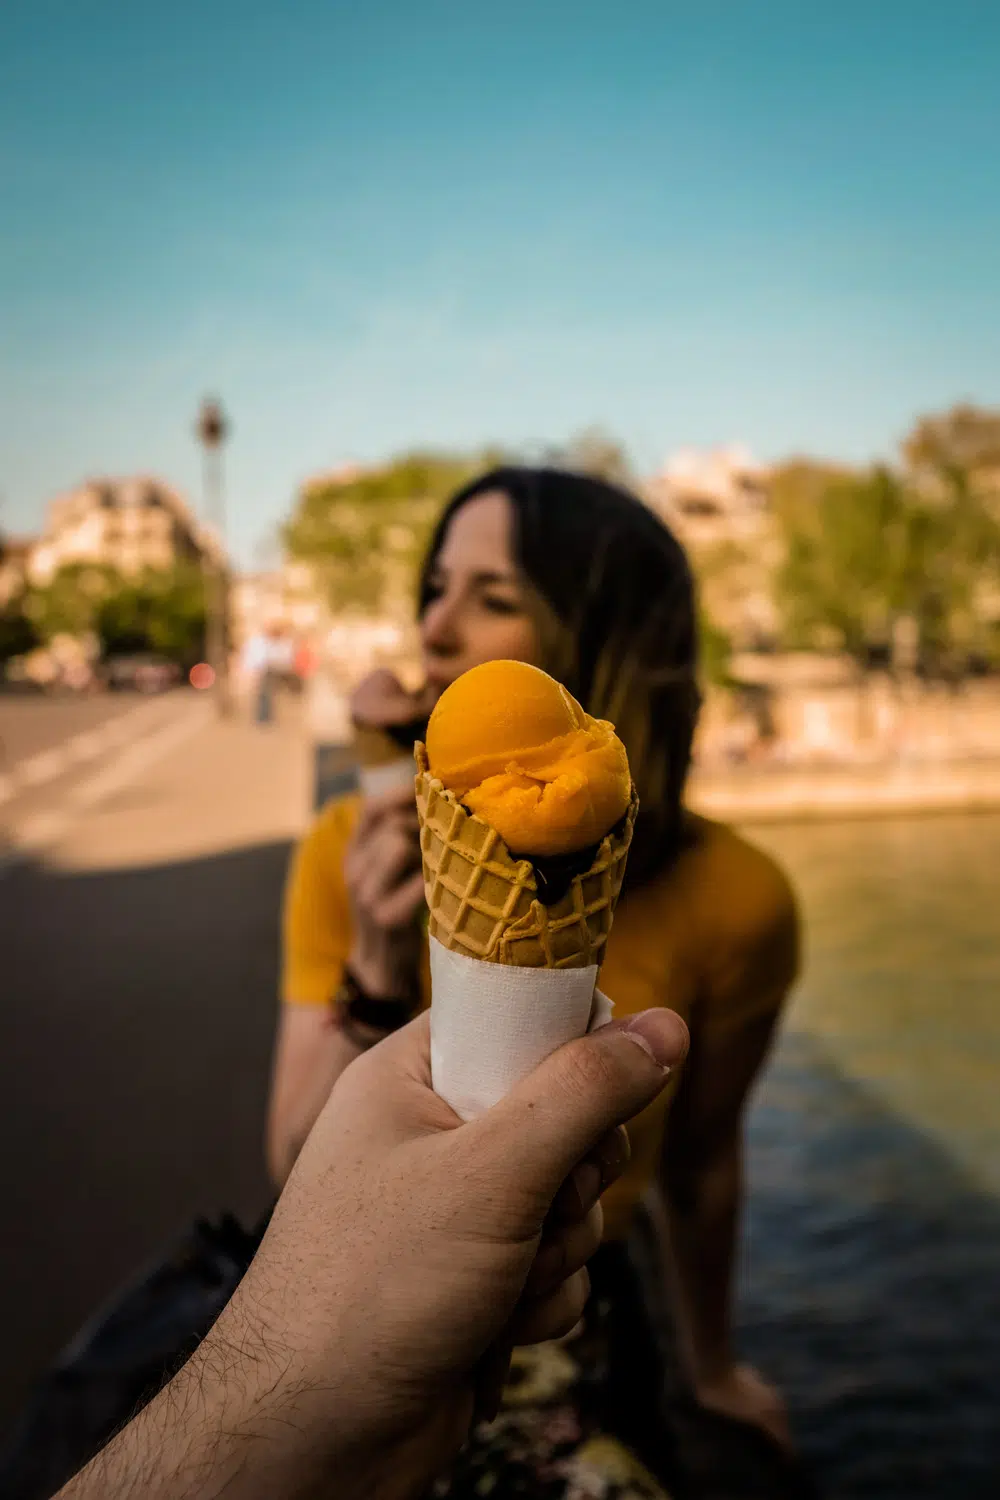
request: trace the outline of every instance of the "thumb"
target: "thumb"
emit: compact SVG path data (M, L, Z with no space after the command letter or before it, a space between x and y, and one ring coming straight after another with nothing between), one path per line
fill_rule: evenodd
M689 1039L686 1024L673 1011L658 1009L613 1022L556 1050L492 1109L466 1127L478 1134L478 1150L499 1164L515 1160L522 1186L550 1200L576 1164L616 1125L622 1124L644 1109L665 1086L670 1072L686 1055Z

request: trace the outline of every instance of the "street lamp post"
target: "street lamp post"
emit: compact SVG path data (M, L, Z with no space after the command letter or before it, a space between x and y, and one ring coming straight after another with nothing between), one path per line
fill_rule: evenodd
M214 674L214 692L218 713L225 718L231 711L228 664L228 574L226 554L226 523L222 447L230 426L218 400L206 399L202 404L195 430L203 447L203 511L216 530L219 541L219 552L213 556L208 547L202 552L206 602L206 655Z

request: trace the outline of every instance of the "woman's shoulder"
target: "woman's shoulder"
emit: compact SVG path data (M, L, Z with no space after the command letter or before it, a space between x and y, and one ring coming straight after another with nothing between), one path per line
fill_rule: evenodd
M693 930L727 947L753 947L763 942L793 940L798 924L796 899L790 880L775 858L730 826L693 814L688 815L688 841L663 884L664 899L680 899L689 910Z

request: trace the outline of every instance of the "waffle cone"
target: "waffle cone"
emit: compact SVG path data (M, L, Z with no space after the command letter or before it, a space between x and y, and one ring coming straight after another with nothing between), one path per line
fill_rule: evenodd
M602 963L622 880L639 801L634 789L625 819L600 844L590 868L573 879L565 895L549 907L540 902L534 869L529 859L514 860L497 831L469 811L429 771L425 747L417 743L416 795L425 890L429 913L429 932L446 948L486 962L533 968L577 968Z

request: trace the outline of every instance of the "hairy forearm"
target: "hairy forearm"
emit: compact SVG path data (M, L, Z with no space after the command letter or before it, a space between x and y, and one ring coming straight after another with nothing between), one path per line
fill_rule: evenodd
M130 1422L94 1461L62 1492L61 1500L139 1500L203 1500L223 1493L235 1500L250 1500L277 1492L288 1496L306 1492L296 1483L288 1487L288 1441L280 1426L289 1422L296 1431L290 1374L291 1355L245 1321L237 1295L196 1353L164 1390Z
M678 1335L689 1378L695 1386L717 1379L732 1363L731 1330L732 1285L735 1244L741 1204L742 1144L739 1135L700 1172L665 1171L661 1183L665 1213L665 1250L668 1274L674 1288Z
M403 1448L367 1438L352 1415L342 1370L328 1370L318 1377L301 1355L268 1330L259 1306L246 1307L239 1291L201 1346L172 1382L60 1493L59 1500L274 1500L318 1500L335 1492L344 1500L413 1495L429 1477Z

